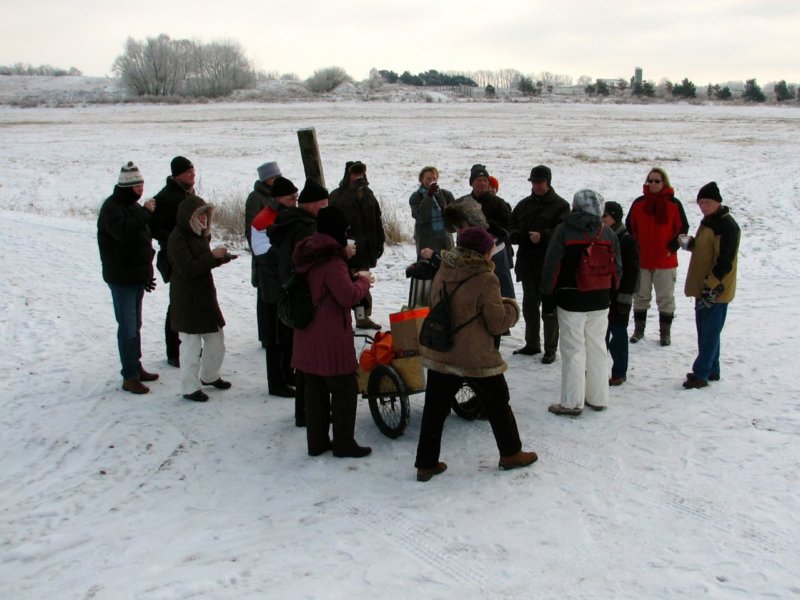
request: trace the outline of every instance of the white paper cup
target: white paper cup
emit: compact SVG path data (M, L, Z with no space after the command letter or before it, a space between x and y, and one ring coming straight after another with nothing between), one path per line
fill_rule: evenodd
M691 238L691 236L684 234L679 234L678 239L680 246L683 250L687 250L689 246Z

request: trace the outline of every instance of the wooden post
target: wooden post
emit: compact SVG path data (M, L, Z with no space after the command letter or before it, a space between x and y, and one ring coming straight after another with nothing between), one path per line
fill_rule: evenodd
M325 188L324 175L317 142L316 133L314 128L306 128L297 131L298 138L305 174L307 179L314 179Z

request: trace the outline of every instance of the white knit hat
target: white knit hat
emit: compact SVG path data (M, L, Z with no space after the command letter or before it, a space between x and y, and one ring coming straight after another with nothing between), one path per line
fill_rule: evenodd
M132 161L128 161L121 169L118 184L119 187L133 187L144 183L144 180L137 166Z

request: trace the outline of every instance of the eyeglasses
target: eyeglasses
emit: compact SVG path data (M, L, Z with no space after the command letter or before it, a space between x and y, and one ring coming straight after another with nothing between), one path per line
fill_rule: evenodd
M647 179L647 183L649 184L652 183L656 183L656 184L664 182L660 179Z

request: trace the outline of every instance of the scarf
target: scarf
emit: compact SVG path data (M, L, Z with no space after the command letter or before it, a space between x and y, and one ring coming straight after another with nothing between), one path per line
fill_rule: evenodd
M643 184L643 194L645 198L644 205L644 210L645 214L655 217L657 223L662 224L667 223L669 219L668 210L668 202L674 195L674 189L666 185L659 193L654 193L650 192L648 184Z
M436 234L440 234L444 232L444 224L442 214L441 197L440 193L438 198L437 195L433 195L433 204L431 212L431 225L432 231ZM423 186L421 184L418 190L423 196L428 194L428 190Z

